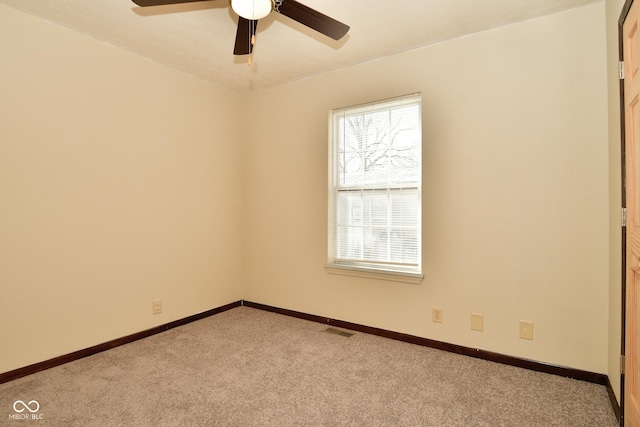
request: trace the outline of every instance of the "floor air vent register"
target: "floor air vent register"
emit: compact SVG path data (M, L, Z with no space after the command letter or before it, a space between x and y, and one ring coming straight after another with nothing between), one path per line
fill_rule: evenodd
M350 337L354 335L354 333L352 333L340 330L330 327L323 331L324 332L331 334L338 335L344 337Z

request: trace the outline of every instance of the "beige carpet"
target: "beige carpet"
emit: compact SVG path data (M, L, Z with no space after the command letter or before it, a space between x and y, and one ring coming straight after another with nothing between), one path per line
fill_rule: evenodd
M348 338L323 332L324 325L244 307L238 308L123 346L90 357L0 385L0 426L346 426L576 426L605 427L618 425L604 386L498 364L360 333ZM15 420L14 404L19 400L23 402L37 401L40 408L34 413L42 419ZM20 402L15 408L30 413Z

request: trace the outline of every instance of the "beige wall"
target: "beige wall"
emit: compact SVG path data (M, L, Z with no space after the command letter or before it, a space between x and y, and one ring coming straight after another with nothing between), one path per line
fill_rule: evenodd
M625 0L606 0L607 54L609 133L609 196L610 218L610 242L609 247L610 261L609 284L609 362L608 375L619 403L620 399L620 368L619 357L621 353L621 280L622 276L621 261L622 254L621 245L621 164L620 120L618 64L618 22Z
M243 209L243 187L241 122L244 99L236 94L0 5L0 302L0 373L142 330L241 299L243 234L240 213ZM165 309L161 315L151 315L151 300L162 297Z
M609 285L614 280L610 209L615 200L607 135L607 89L604 2L473 35L249 95L235 94L0 5L0 294L0 342L7 344L0 360L0 373L241 299L307 312L554 364L610 374L616 324L610 324ZM327 110L413 92L422 92L424 116L424 283L413 285L326 274L327 208ZM533 342L517 337L519 319L535 321ZM484 313L485 332L470 331L470 312ZM151 316L151 299L164 299L164 314ZM444 323L431 323L431 307L443 307Z
M609 194L605 20L604 2L488 31L248 95L247 208L247 275L244 299L530 359L602 373L608 372ZM425 279L420 286L327 274L324 269L327 241L327 110L413 92L423 93L424 164L423 259ZM534 321L534 341L518 339L518 320ZM484 332L470 331L470 313L484 313ZM431 307L443 307L443 324L431 323Z

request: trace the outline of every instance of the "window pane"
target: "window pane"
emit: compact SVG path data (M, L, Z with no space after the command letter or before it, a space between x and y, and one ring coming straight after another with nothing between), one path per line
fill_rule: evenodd
M338 116L335 135L339 166L339 184L345 186L368 185L415 182L419 180L421 133L419 127L419 104L400 106L386 110Z
M334 160L330 203L332 207L330 242L332 248L330 257L335 261L341 260L377 266L387 265L389 269L412 268L419 272L421 261L420 239L421 231L420 204L422 139L420 121L420 95L333 112L332 156Z
M409 229L394 229L391 233L391 244L390 242L391 252L390 261L397 262L406 262L406 260L416 260L418 253L418 238L416 229L411 230Z
M339 191L337 195L337 222L339 238L340 252L345 259L358 260L377 260L381 262L399 262L415 264L419 264L418 239L419 210L418 189L385 189L383 190L357 190Z
M389 260L388 233L388 229L384 228L366 228L364 231L364 236L365 238L363 250L363 259L372 261L381 260Z
M362 250L364 237L363 236L363 227L343 227L338 227L339 241L339 256L341 259L356 260L362 259Z
M413 189L407 190L396 190L391 192L391 222L392 226L401 227L401 226L416 227L418 226L418 195L417 190Z
M378 192L369 195L368 200L371 213L371 225L384 226L388 225L388 208L389 202L387 194Z

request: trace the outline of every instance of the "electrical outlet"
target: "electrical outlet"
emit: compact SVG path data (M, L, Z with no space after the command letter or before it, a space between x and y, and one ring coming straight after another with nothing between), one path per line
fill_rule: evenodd
M434 307L433 309L432 307L432 321L438 323L442 323L443 319L442 316L443 316L442 312L442 308L438 308Z
M483 331L483 314L473 313L471 315L471 329L477 331Z
M152 302L152 313L155 314L153 315L162 313L162 299L154 299Z
M524 339L533 340L533 322L529 321L520 321L519 332L519 334L520 338Z

